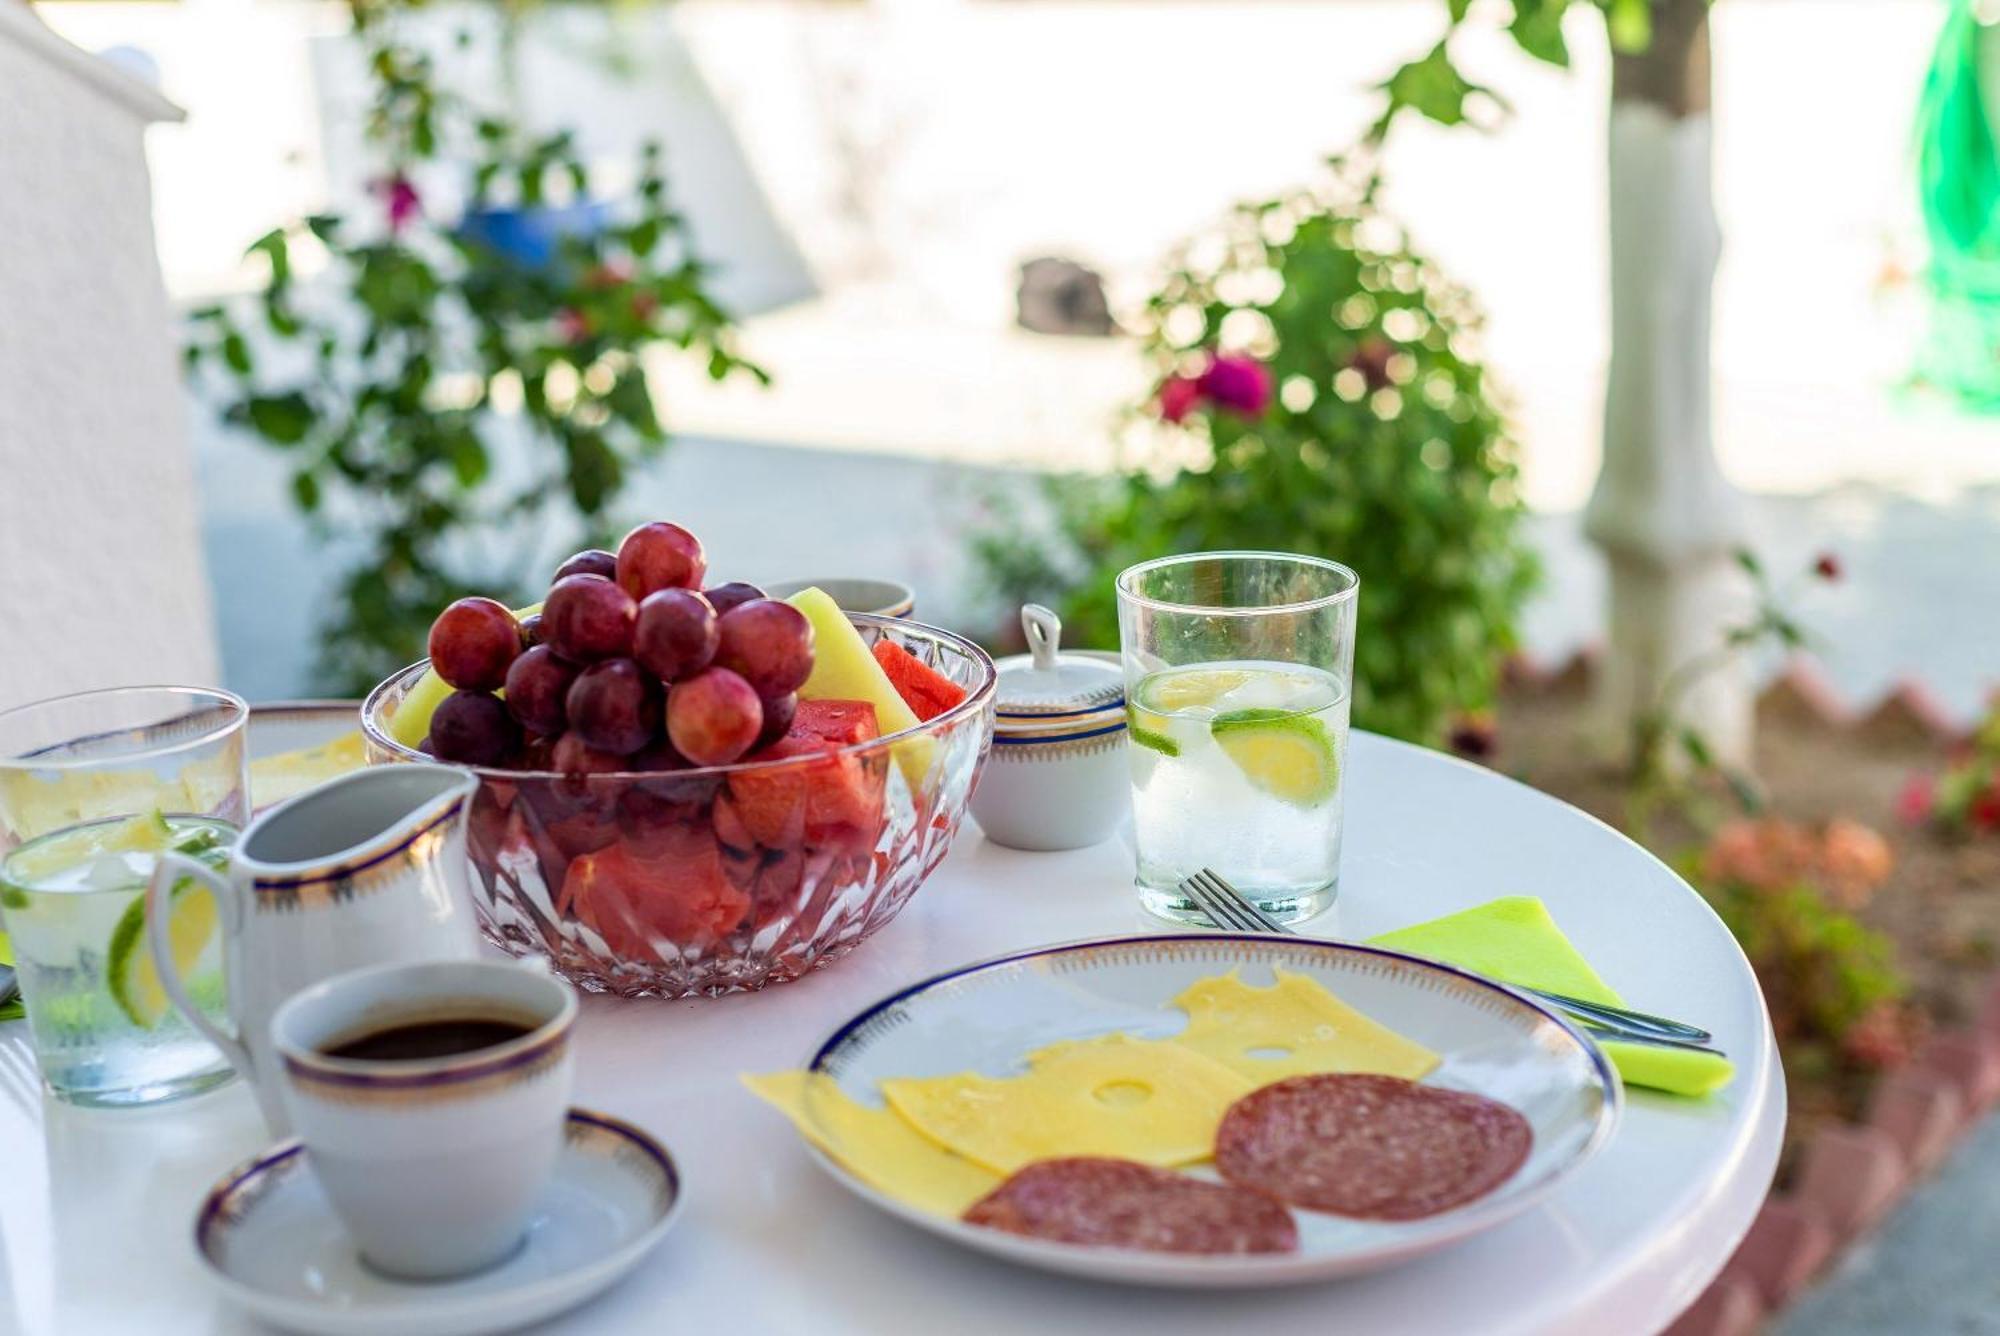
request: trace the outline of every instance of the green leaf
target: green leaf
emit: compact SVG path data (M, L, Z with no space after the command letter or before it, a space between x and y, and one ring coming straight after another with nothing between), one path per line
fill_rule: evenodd
M1713 754L1706 740L1699 731L1691 727L1682 727L1679 735L1683 750L1694 764L1705 769L1715 765Z
M1515 0L1515 15L1508 28L1518 45L1531 56L1557 66L1566 68L1569 63L1569 53L1562 31L1562 21L1568 0Z
M1753 551L1747 548L1740 547L1733 550L1732 555L1734 561L1741 569L1751 576L1761 578L1764 573L1762 563Z
M1400 68L1383 86L1389 95L1391 108L1408 107L1429 119L1444 125L1457 125L1465 121L1465 102L1477 88L1462 76L1450 60L1446 45L1441 41L1429 54Z
M318 510L321 499L321 490L317 479L311 472L301 471L292 475L291 488L295 501L301 511L310 514Z
M1641 52L1649 48L1652 38L1650 0L1608 0L1606 19L1609 41L1615 52L1627 54Z
M290 279L289 249L287 236L283 229L272 229L252 243L247 249L247 255L263 254L270 265L270 287L283 287Z
M253 396L245 401L245 410L250 424L257 433L274 444L285 446L294 445L304 440L313 426L315 415L309 402L303 394L296 391L276 396Z
M240 375L248 376L252 369L251 356L247 342L238 331L232 329L224 337L221 344L221 352L225 363L233 371Z

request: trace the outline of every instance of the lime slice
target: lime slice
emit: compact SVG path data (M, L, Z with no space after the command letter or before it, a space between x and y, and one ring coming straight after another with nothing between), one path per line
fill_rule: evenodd
M1167 671L1152 675L1139 684L1139 706L1148 711L1161 714L1171 714L1195 708L1211 707L1223 696L1247 683L1254 674L1249 670L1216 668Z
M107 975L111 994L126 1017L142 1029L151 1029L157 1025L170 1005L146 942L144 895L133 900L115 927L107 951ZM210 891L190 878L180 879L169 899L168 946L178 975L187 977L218 930L217 906Z
M1217 744L1258 788L1302 807L1331 797L1338 780L1338 764L1332 738L1323 721L1311 715L1275 709L1246 709L1219 714L1211 722L1211 732Z
M173 835L163 815L158 810L116 821L84 826L17 852L9 862L9 872L28 884L44 881L103 855L124 852L158 853L168 847Z
M1132 743L1145 747L1169 757L1179 757L1181 749L1178 742L1169 735L1147 727L1141 721L1140 712L1135 707L1128 711L1128 737Z

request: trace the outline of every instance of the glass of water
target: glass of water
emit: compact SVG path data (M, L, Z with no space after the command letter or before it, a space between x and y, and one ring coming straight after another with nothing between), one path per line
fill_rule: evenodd
M1127 568L1117 579L1121 648L1126 681L1139 885L1143 906L1156 915L1191 924L1208 921L1175 886L1205 866L1220 874L1281 922L1307 919L1332 905L1338 884L1358 576L1344 565L1315 557L1259 552L1216 552L1164 558Z
M0 918L9 934L38 1064L50 1092L65 1101L98 1107L148 1104L211 1089L233 1075L222 1056L167 1001L147 944L144 891L160 853L172 850L221 866L248 812L244 701L220 690L164 687L115 689L68 696L0 712ZM208 891L189 881L170 894L167 942L193 995L217 1023L226 1023L219 910Z

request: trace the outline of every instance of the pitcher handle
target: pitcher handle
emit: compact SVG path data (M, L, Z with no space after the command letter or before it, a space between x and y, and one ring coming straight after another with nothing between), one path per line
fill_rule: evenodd
M145 917L148 947L159 979L165 993L180 1013L221 1051L237 1072L247 1080L255 1080L249 1054L239 1035L231 1035L212 1023L187 993L172 954L165 927L170 921L171 890L183 878L191 878L207 888L216 900L223 941L233 937L242 910L232 882L196 860L176 853L163 852L147 885Z

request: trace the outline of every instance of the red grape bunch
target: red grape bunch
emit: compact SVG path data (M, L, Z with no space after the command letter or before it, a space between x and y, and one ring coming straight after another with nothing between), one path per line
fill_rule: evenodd
M803 613L741 581L702 588L708 565L701 542L684 527L656 520L628 533L615 553L594 549L577 553L558 566L542 610L521 620L495 600L469 596L446 607L431 627L428 646L433 669L454 690L433 713L427 749L442 761L500 768L552 767L562 771L665 770L732 763L784 737L813 664L813 631Z

